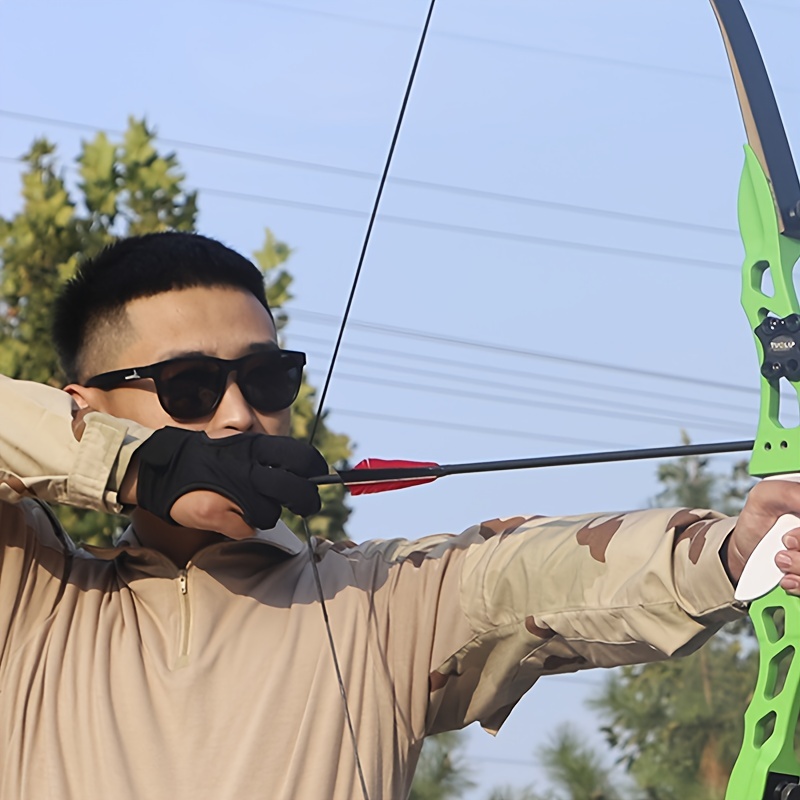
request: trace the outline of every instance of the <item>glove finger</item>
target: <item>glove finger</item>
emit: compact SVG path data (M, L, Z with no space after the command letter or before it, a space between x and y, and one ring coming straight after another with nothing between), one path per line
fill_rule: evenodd
M267 530L276 526L281 514L281 504L270 497L252 493L245 503L235 499L234 500L241 508L244 520L254 528Z
M297 515L305 517L316 513L320 510L321 504L318 487L305 479L283 469L271 467L255 466L252 471L251 478L254 488L261 494L281 504Z
M329 470L327 462L318 450L312 446L290 437L259 435L254 443L253 448L253 456L258 463L265 466L276 467L306 478L327 474Z

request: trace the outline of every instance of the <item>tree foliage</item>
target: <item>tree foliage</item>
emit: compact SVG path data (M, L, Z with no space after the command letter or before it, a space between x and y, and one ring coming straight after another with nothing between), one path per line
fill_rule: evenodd
M579 731L573 725L562 725L552 733L548 742L535 757L549 781L552 788L543 790L533 786L521 789L498 787L491 792L488 800L620 800L625 795L617 785L619 781L597 751L585 742Z
M575 728L563 725L555 734L551 741L542 751L540 761L548 778L557 787L552 800L618 800L620 793L614 786L615 781L610 770L604 763L602 758L593 748L586 744Z
M753 484L753 480L748 474L746 461L738 461L732 467L728 476L711 471L709 457L691 456L665 462L658 467L657 476L663 488L651 501L651 505L658 507L680 506L690 508L712 508L726 514L735 515L740 511L747 493ZM691 444L688 437L684 431L681 436L683 445Z
M462 757L463 741L459 732L453 731L430 737L425 740L408 800L454 800L460 797L463 791L474 785L469 778L468 771Z
M745 637L721 634L691 656L665 663L623 668L611 678L593 704L608 720L606 730L610 744L621 756L626 769L650 800L716 800L724 797L727 780L741 745L743 730L743 712L751 698L757 667L757 654Z
M68 180L66 169L59 162L54 144L38 138L21 160L25 163L21 189L21 209L8 219L0 217L0 374L62 387L64 379L51 343L50 330L53 302L62 284L73 275L79 258L93 256L117 237L167 230L194 231L198 212L197 193L188 190L176 155L157 152L152 131L143 120L130 119L121 141L113 143L103 132L83 143L76 161L77 180ZM268 298L283 329L289 319L284 307L291 299L291 277L284 265L292 251L267 229L263 246L254 256L265 277ZM122 522L117 517L59 507L56 511L71 535L95 544L107 544ZM334 539L343 538L348 513L342 486L323 489L323 511L308 522L312 534ZM350 453L349 437L331 432L322 420L314 442L332 465L344 464ZM305 381L293 413L292 434L299 437L307 436L313 416L314 389ZM299 519L287 514L285 519L295 532L302 533Z

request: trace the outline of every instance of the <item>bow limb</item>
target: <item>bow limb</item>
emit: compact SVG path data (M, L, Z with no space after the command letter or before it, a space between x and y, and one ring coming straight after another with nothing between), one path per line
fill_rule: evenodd
M800 404L800 332L800 307L792 279L792 270L800 255L800 184L774 95L756 42L739 0L711 0L725 44L748 137L739 194L739 224L745 251L742 276L742 304L754 335L761 367L760 386L761 403L756 439L749 467L751 475L764 476L800 471L800 425L785 427L780 420L781 403L780 380L788 379ZM745 714L744 740L727 788L726 800L781 800L800 790L800 764L794 750L794 735L800 710L800 663L794 645L800 638L800 601L777 586L754 601L750 609L759 644L759 673L753 699Z

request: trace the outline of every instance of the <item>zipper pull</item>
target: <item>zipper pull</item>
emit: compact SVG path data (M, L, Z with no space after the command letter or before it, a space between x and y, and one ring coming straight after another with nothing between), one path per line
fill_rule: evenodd
M185 570L182 570L179 574L179 587L181 594L186 595L187 593L187 574Z

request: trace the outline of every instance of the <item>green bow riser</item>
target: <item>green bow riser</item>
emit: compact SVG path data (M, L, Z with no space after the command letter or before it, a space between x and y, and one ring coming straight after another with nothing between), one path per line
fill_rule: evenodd
M760 650L759 672L753 698L746 712L743 744L729 782L725 800L778 800L782 783L800 781L800 762L795 753L795 731L800 711L800 659L796 650L800 643L800 600L779 587L751 604L750 611ZM792 279L793 268L800 257L800 241L782 235L769 182L756 155L748 144L739 192L739 225L745 249L741 300L752 331L768 316L783 318L800 312L797 295ZM749 469L752 475L761 477L800 470L800 425L784 428L779 419L781 400L779 382L762 376L760 380L760 413L755 445ZM764 358L763 346L755 336L760 365ZM794 380L791 384L800 405L800 382ZM772 282L772 295L764 289L767 275Z

